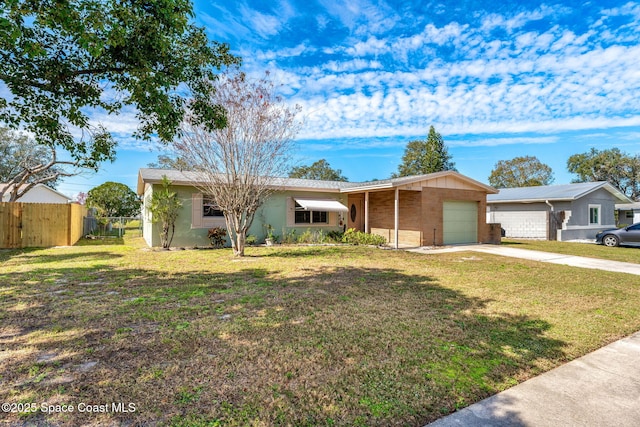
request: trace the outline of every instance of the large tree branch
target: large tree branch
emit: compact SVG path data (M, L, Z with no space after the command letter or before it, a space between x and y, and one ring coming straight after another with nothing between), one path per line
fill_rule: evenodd
M51 148L51 161L44 163L40 163L35 165L29 165L26 160L20 163L22 171L9 180L4 188L0 189L0 201L9 190L10 193L9 202L15 202L24 195L36 185L54 181L61 177L65 177L77 175L77 172L68 172L63 169L56 169L54 167L63 165L76 167L80 166L79 161L74 162L70 161L58 160L55 149ZM38 175L50 170L53 173L38 177Z

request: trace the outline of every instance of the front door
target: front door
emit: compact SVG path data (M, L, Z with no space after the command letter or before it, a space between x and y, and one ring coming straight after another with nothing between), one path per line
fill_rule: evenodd
M351 195L351 193L348 197L348 205L347 220L348 228L353 228L359 231L364 231L364 194L359 194Z

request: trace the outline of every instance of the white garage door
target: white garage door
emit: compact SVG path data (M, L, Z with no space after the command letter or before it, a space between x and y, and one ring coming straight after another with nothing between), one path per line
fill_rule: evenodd
M443 224L444 244L477 243L478 207L478 202L458 201L445 201L443 204Z
M505 232L505 237L517 238L547 239L547 211L498 211L489 213L492 217L492 222L500 223Z

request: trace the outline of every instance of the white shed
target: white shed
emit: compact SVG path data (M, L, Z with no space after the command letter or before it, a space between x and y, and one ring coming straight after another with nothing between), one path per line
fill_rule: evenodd
M26 203L42 203L65 204L70 202L71 198L43 184L37 184L30 189L21 197L16 201ZM3 196L2 202L7 202L9 199L9 190ZM0 188L4 189L8 184L0 184Z

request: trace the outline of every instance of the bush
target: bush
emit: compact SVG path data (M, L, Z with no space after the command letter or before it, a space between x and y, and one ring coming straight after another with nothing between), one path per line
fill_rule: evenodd
M208 230L208 237L211 241L211 245L217 248L221 248L224 246L225 240L227 233L226 229L220 227L216 227Z
M342 238L342 242L355 245L372 245L379 246L383 245L387 243L385 238L381 236L373 234L361 232L354 229L350 227L344 234Z
M283 232L282 243L287 244L294 244L298 242L298 237L296 234L296 230L294 229L286 231L283 227Z
M245 243L249 245L255 245L257 242L257 236L253 235L247 235L245 239Z
M302 244L308 243L312 243L313 239L313 235L311 231L308 229L302 233L297 239L297 243Z
M318 230L312 231L308 228L305 232L300 235L297 239L297 243L304 244L321 244L326 242L326 236L323 230Z
M327 234L327 239L329 242L336 243L341 243L344 235L344 232L340 231L337 231L333 230L335 231L329 231Z

